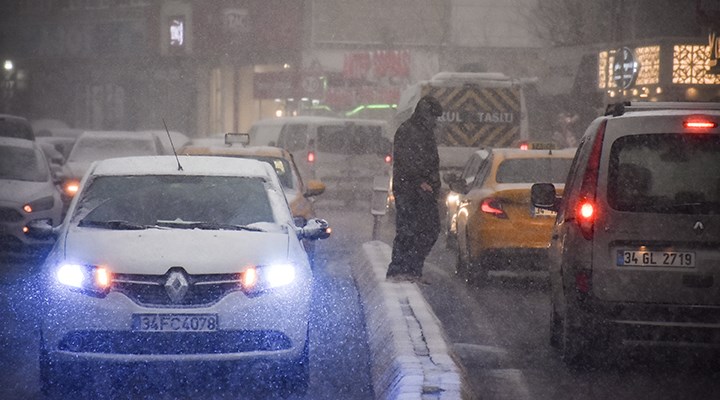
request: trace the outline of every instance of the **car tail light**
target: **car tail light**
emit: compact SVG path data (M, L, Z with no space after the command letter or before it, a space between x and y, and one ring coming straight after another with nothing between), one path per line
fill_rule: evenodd
M390 164L392 161L392 155L388 154L384 157L384 161L386 164Z
M496 199L492 198L488 198L483 200L480 206L480 211L486 213L491 214L498 218L507 219L508 217L503 208L501 203Z
M683 120L683 124L684 128L689 129L695 131L702 131L715 128L719 125L714 121L702 116L694 116L696 117L691 117L684 121Z
M314 163L316 159L315 153L311 151L309 151L307 155L307 161L310 163Z
M597 217L596 190L604 137L607 121L603 121L599 127L592 146L590 155L583 178L578 201L575 205L575 218L584 238L589 240L593 237L594 223Z

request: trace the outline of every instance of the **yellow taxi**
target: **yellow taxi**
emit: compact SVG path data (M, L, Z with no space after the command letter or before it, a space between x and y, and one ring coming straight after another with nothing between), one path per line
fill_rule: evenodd
M242 134L226 134L224 144L204 143L193 144L192 142L179 150L177 154L232 157L257 159L271 164L277 173L294 217L298 226L302 226L309 220L316 217L313 198L323 193L326 188L325 184L318 180L311 180L304 182L297 168L291 153L282 148L270 146L242 146L246 139ZM314 250L314 242L306 242L307 250L311 257Z
M530 200L530 190L533 183L540 182L553 183L560 193L570 168L576 149L527 150L518 148L492 148L475 170L477 175L471 179L467 176L451 180L450 185L457 209L452 216L452 229L457 245L457 260L456 273L467 282L484 283L490 270L536 270L545 268L552 227L555 220L555 213L534 207Z

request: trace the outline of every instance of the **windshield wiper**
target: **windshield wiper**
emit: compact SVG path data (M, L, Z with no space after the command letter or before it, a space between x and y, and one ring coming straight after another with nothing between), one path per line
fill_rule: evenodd
M188 222L176 220L177 221L158 221L159 224L185 229L221 230L245 230L250 231L265 232L265 230L261 228L244 225L240 225L224 223L210 222L196 222L188 221Z
M130 222L123 220L97 221L95 220L81 220L78 224L78 226L87 227L92 227L105 228L115 230L141 230L146 229L153 226L144 225Z

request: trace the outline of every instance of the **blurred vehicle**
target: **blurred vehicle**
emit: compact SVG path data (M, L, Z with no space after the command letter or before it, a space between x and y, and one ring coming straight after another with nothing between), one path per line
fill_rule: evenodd
M61 164L65 163L69 157L73 147L77 139L76 137L68 136L37 136L36 141L42 144L49 151L45 154L51 153L57 158L57 154L53 151L57 151L62 158ZM48 147L52 145L52 149Z
M67 206L77 190L81 179L87 170L94 161L117 157L151 155L159 155L163 153L162 143L155 135L147 132L113 131L85 131L78 136L66 161L63 170L64 181L62 185L64 200Z
M487 174L487 161L490 155L490 149L478 149L468 159L459 175L455 171L446 172L443 176L443 181L447 184L458 181L462 181L465 183L458 186L462 188L469 188L473 186L473 182L477 179L482 179L485 172ZM447 194L443 197L445 202L445 231L446 247L454 249L457 247L457 232L456 217L461 195L462 194L448 189ZM484 174L480 174L481 169Z
M372 183L375 176L389 175L391 159L391 139L387 131L386 121L316 117L287 117L257 121L250 130L249 145L274 145L285 149L292 153L302 176L311 179L319 179L327 185L327 198L348 204L358 200L370 200L372 192Z
M493 148L468 187L467 180L458 179L450 183L451 189L458 194L457 211L452 217L455 225L458 251L456 273L465 280L480 284L484 283L490 270L510 270L514 269L543 270L547 267L547 249L550 239L550 234L556 213L531 206L530 189L534 182L552 182L562 189L576 149L548 150L523 150L515 148Z
M590 124L581 140L561 200L552 183L540 183L533 186L533 205L557 214L550 247L551 317L551 343L559 348L564 360L569 363L592 359L595 351L606 352L621 344L635 346L720 347L720 297L716 288L720 278L720 119L720 103L626 103L609 107L608 113Z
M226 134L225 146L210 146L188 145L180 149L178 153L185 155L194 155L217 156L258 159L271 165L277 174L294 218L297 226L302 226L310 220L316 217L315 207L313 203L314 197L322 194L325 190L325 185L320 181L314 179L304 183L291 154L286 150L277 147L265 146L243 147L241 144L245 139L236 139L233 134ZM312 259L314 255L314 241L304 241L308 253Z
M45 157L37 143L22 139L0 137L0 253L42 257L47 253L54 241L50 236L31 237L27 235L28 224L41 219L52 226L60 225L62 217L62 204L60 193Z
M57 233L58 240L42 268L44 298L41 322L40 377L44 393L59 393L87 382L87 376L105 370L166 362L188 366L216 362L239 371L263 371L265 377L278 378L287 389L303 392L308 385L309 319L313 275L300 239L314 240L329 237L327 221L312 218L303 228L295 226L274 168L262 161L221 157L151 156L110 159L98 162L87 173L64 224L58 229L40 225L32 227L31 234Z
M175 131L157 130L141 130L140 132L146 132L155 136L160 143L160 154L169 155L174 155L173 146L176 150L190 143L191 139L186 135L180 132Z
M29 121L25 118L20 116L5 114L0 114L0 137L6 137L30 140L35 140L35 135Z
M57 119L49 118L43 118L41 119L34 119L30 121L31 126L36 137L53 136L55 131L62 130L66 130L71 129L69 125L65 122L61 120Z

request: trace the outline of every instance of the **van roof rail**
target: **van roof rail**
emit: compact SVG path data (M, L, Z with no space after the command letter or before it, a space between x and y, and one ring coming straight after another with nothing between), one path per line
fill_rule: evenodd
M720 102L634 102L627 101L607 105L605 115L619 116L624 114L625 112L659 110L720 110Z

